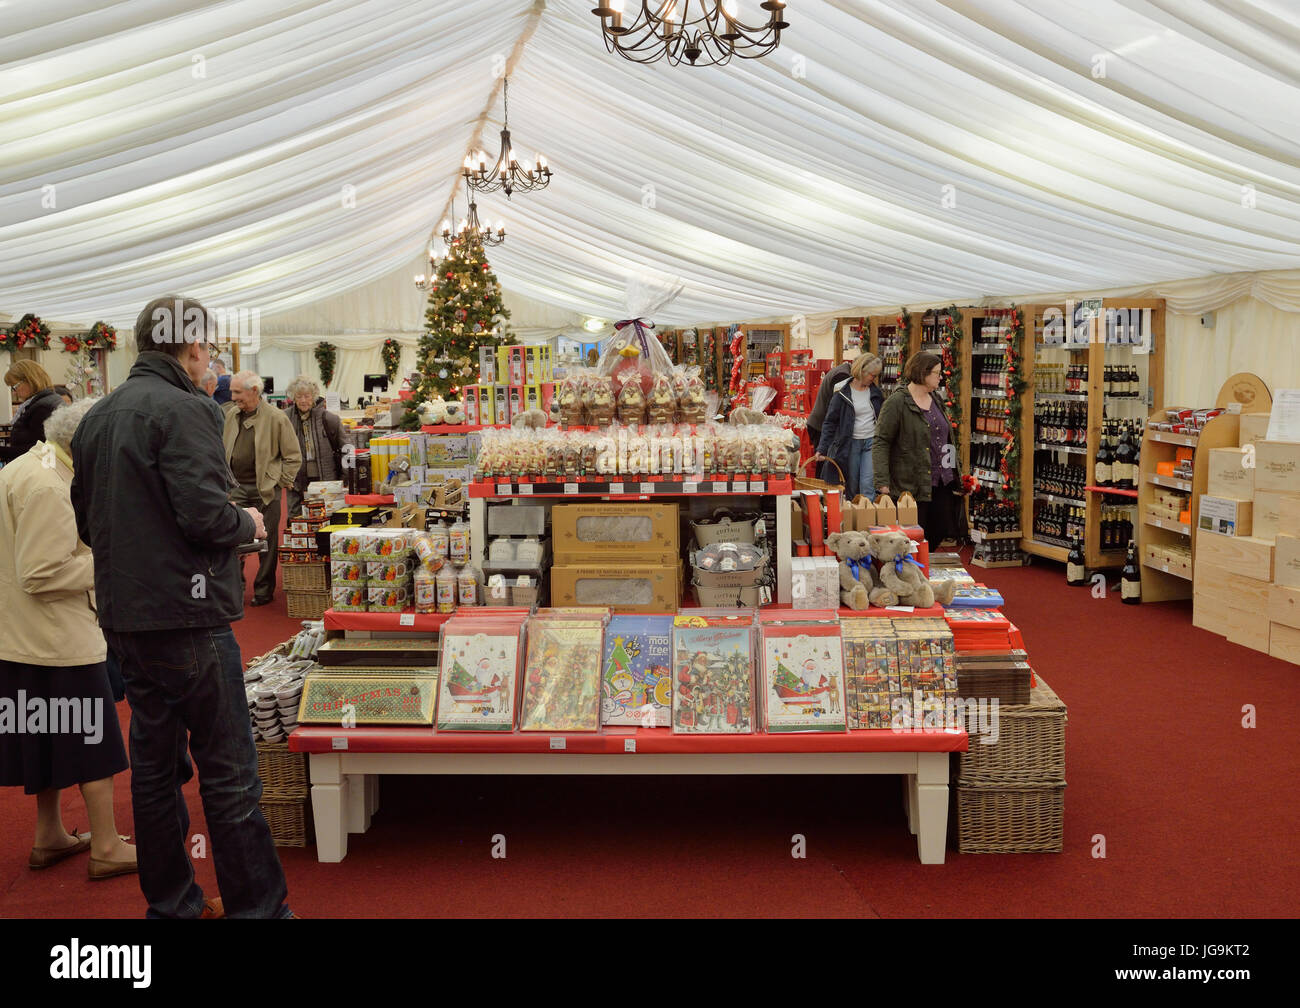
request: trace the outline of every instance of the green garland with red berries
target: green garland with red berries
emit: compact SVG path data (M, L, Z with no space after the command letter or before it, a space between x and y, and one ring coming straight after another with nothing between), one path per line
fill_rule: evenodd
M953 444L959 443L959 433L962 420L961 393L962 372L961 363L962 314L954 304L944 311L946 318L939 326L939 340L942 345L941 358L945 385L948 391L945 404L952 429Z
M395 339L389 338L384 340L381 349L381 358L386 376L390 382L396 380L400 364L400 346Z
M1023 351L1024 328L1023 319L1018 308L1014 305L1008 310L1005 355L1007 382L1006 433L1000 461L1001 477L1001 496L1005 505L1018 510L1020 499L1020 478L1022 445L1021 440L1022 398L1028 384L1024 374Z
M0 329L0 351L13 351L32 345L42 349L50 349L50 328L38 317L28 312L20 320L6 331Z

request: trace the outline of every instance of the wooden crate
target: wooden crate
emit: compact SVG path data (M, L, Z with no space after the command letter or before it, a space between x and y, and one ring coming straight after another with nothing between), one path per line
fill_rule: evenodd
M270 829L273 841L276 846L294 847L304 847L314 843L314 821L309 811L310 801L308 797L294 801L284 801L262 800L259 804Z
M1011 853L1060 852L1063 848L1063 802L1065 786L1064 780L1037 785L1007 786L971 785L959 781L956 790L955 836L958 850L962 853Z
M298 591L286 590L287 608L287 615L293 619L320 619L331 605L331 596L329 591Z
M263 784L263 799L271 801L292 801L308 797L310 789L306 754L290 752L286 741L275 743L256 741L258 775Z
M1065 780L1065 728L1067 717L1067 707L1039 675L1027 705L998 705L998 740L991 744L983 744L978 735L971 736L969 752L958 754L955 774L959 784L982 787L1041 786Z

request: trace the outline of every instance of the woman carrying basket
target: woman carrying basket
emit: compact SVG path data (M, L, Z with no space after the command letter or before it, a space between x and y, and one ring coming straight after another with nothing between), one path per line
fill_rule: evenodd
M870 354L863 354L855 359L850 367L850 377L837 384L833 389L814 460L825 462L820 471L822 480L836 484L844 482L846 495L851 498L861 494L873 499L875 495L872 451L876 422L885 397L875 382L884 365L880 357Z

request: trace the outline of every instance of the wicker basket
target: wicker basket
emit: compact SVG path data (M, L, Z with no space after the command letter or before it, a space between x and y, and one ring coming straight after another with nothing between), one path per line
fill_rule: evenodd
M309 793L309 784L306 754L290 752L286 742L273 743L256 741L258 774L263 786L263 799L271 801L295 801L306 797Z
M956 837L960 853L1006 853L1061 852L1063 845L1063 802L1065 781L1029 786L1007 787L971 786L959 781L956 804Z
M821 491L828 490L843 491L845 487L845 481L843 470L834 460L829 458L825 459L841 476L838 484L830 483L817 477L806 477L802 474L807 465L814 460L816 456L812 456L799 462L793 480L793 488Z
M299 564L282 564L283 578L283 586L286 591L309 592L317 592L328 591L329 564L323 562Z
M331 605L331 596L329 591L302 591L286 590L287 606L287 616L293 619L320 619Z
M1051 784L1065 780L1065 729L1067 714L1065 705L1040 676L1031 694L1030 703L1025 705L998 705L998 740L992 744L983 744L978 735L972 736L969 752L959 754L955 774L960 785L1001 787Z
M306 798L293 801L272 801L264 800L259 804L270 829L273 841L276 846L293 847L302 847L314 843L314 821L308 810L309 802Z

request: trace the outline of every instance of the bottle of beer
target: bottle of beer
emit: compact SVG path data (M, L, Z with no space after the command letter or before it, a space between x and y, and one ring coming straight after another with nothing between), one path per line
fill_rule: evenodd
M1067 584L1071 586L1082 586L1087 584L1085 560L1079 535L1075 535L1072 540L1067 559Z
M1135 544L1131 539L1128 544L1125 561L1122 571L1121 581L1122 603L1127 604L1141 604L1141 579L1136 560Z

